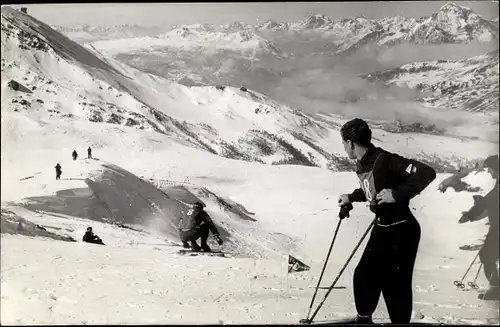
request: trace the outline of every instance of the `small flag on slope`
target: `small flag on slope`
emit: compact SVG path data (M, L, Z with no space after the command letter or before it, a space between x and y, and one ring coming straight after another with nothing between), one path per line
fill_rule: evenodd
M289 254L288 263L288 273L295 272L299 272L311 270L309 269L311 268L296 258L290 255Z

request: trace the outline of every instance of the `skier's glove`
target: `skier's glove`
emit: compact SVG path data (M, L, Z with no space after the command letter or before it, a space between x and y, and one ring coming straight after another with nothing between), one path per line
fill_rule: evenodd
M223 244L223 240L221 239L219 235L214 235L214 238L219 245L222 245Z
M350 217L350 212L353 208L353 205L350 203L347 204L342 206L341 207L338 215L341 220Z

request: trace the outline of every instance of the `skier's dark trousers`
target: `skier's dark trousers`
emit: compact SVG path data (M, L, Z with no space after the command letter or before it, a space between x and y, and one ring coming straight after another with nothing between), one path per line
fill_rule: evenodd
M210 230L220 246L223 242L217 229L207 212L203 210L204 205L200 202L196 202L192 208L190 208L185 217L182 218L179 225L180 238L185 248L191 248L196 251L202 250L210 253L211 250L207 243ZM199 239L201 239L201 247L195 242ZM192 244L188 245L188 240Z
M349 194L339 196L339 205L356 202L369 202L370 208L377 218L363 254L354 272L354 297L358 316L357 320L361 322L372 322L371 318L377 306L381 292L384 297L389 314L392 323L410 323L412 308L412 276L421 233L420 226L409 207L409 201L425 189L436 177L435 171L430 167L420 162L402 157L374 146L371 142L371 131L366 122L360 119L354 119L345 124L341 131L345 150L351 159L357 159L357 174L361 187Z

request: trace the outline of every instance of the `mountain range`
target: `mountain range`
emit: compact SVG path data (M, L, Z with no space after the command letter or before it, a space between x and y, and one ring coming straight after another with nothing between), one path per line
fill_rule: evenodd
M295 164L324 167L333 170L351 169L353 165L344 155L337 130L346 119L335 115L312 115L291 106L281 104L265 94L246 87L234 87L222 85L187 87L155 75L132 68L100 52L95 44L82 46L30 16L5 6L2 10L2 105L4 124L17 126L20 119L40 132L57 122L63 124L104 124L103 128L122 133L135 129L146 130L211 153L229 158L271 164ZM411 149L405 149L406 136L382 123L376 137L390 148L412 155L432 163L442 170L455 169L457 162L463 164L480 156L477 151L462 153L464 140L435 129L431 134L426 127L413 130L415 141ZM162 41L176 35L186 38L201 34L183 34L185 29L176 29L162 36ZM490 144L488 140L467 141L472 149L477 149L479 144ZM243 32L235 32L243 43L253 41ZM452 146L442 147L443 140L461 145L460 149ZM429 141L437 146L429 148ZM203 31L207 26L199 26Z

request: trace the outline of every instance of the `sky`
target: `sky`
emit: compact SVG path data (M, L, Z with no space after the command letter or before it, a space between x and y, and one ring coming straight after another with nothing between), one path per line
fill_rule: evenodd
M151 3L55 4L41 4L25 5L28 9L29 14L51 25L70 26L86 24L93 26L108 26L124 24L135 24L145 26L170 27L177 24L207 23L212 24L226 24L238 21L250 24L271 19L279 21L301 20L311 13L319 13L327 15L335 21L345 17L353 17L359 15L376 18L398 15L409 17L418 18L431 14L450 1L432 1L360 2L296 2L290 3L286 2L220 3ZM455 1L461 5L470 8L485 18L492 19L498 17L498 1Z

